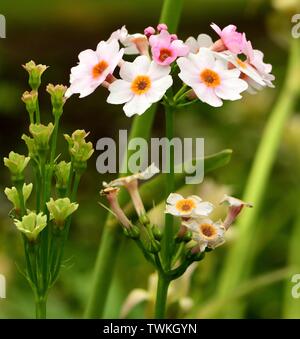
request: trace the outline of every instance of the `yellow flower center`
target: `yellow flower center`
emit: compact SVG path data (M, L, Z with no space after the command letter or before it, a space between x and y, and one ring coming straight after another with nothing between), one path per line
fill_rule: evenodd
M168 49L164 48L160 50L159 60L163 62L164 61L169 57L173 56L172 55L172 52Z
M236 58L236 61L240 67L244 69L247 68L247 64L245 62L238 58Z
M98 64L94 66L92 72L94 80L95 79L96 79L100 76L101 76L103 72L107 69L109 65L108 64L106 61L103 60L98 63Z
M209 69L204 69L200 74L200 79L204 82L207 87L209 87L213 88L219 86L221 82L220 76L214 71Z
M151 81L149 77L145 75L140 75L135 78L131 85L131 89L135 94L140 95L145 93L150 89L151 85Z
M191 199L181 199L183 200L179 200L176 204L176 206L175 206L178 211L185 213L191 212L196 206L195 202Z
M217 232L216 228L213 225L206 223L199 225L200 231L206 238L214 238L217 233Z

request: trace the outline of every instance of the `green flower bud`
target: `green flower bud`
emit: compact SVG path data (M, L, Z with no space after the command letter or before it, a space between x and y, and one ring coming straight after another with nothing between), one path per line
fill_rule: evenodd
M30 160L30 157L26 157L17 153L13 152L10 152L8 158L4 157L4 163L6 167L8 167L12 177L12 181L20 181L24 180L24 170L28 164Z
M73 160L74 170L78 172L83 172L86 168L86 164L87 160L91 157L94 152L93 146L91 142L86 143L85 138L89 135L83 130L76 130L71 136L64 134L65 138L68 143L69 147L69 151L72 159Z
M67 87L62 85L58 85L54 86L53 84L49 84L47 87L47 91L51 96L51 102L53 107L53 111L54 115L58 114L60 116L62 113L63 106L66 100L65 96L64 96L67 89Z
M188 230L184 235L182 239L185 243L187 243L191 241L193 237L193 235L192 231Z
M205 252L202 252L192 253L190 249L189 248L186 254L187 259L193 261L199 261L203 260L205 256Z
M61 162L55 165L54 172L56 179L56 186L58 190L62 189L62 190L66 189L68 184L71 166L71 163L69 162L61 161Z
M21 207L20 202L19 195L16 187L11 187L13 188L5 188L4 194L5 193L7 197L7 198L13 205L16 211L20 211ZM24 183L22 189L24 202L26 205L26 203L32 192L33 186L33 184L32 183L28 184L28 185Z
M49 149L49 142L54 129L54 124L50 123L46 126L42 124L31 124L29 128L29 130L32 135L38 151L44 151Z
M50 220L54 220L55 224L60 228L63 228L65 220L72 214L77 210L79 205L75 203L71 203L70 199L68 198L64 198L55 200L54 201L52 197L48 203L46 203L48 209L50 213Z
M160 241L162 238L162 233L159 227L155 225L153 225L151 231L152 229L152 233L154 237L157 241Z
M32 159L36 159L38 156L38 152L34 139L24 134L22 136L22 140L24 140L26 144L28 151L28 156Z
M128 229L128 236L132 239L137 240L135 239L139 239L140 235L140 229L136 226L133 225L133 226Z
M147 214L146 213L142 214L139 218L139 220L142 225L146 225L150 223L150 220Z
M17 228L20 232L24 233L28 240L34 242L37 238L39 234L47 225L47 216L42 213L36 214L35 212L31 212L27 215L23 216L22 221L15 219L14 222Z
M22 66L28 72L29 76L29 84L32 90L36 90L37 91L41 84L41 77L44 72L44 71L49 67L41 64L36 65L34 61L31 61Z
M28 92L29 91L24 92L21 98L23 102L24 102L26 106L26 110L28 111L30 117L30 121L33 122L34 116L35 110L36 112L36 107L38 95L37 91L36 91L32 90L34 91Z

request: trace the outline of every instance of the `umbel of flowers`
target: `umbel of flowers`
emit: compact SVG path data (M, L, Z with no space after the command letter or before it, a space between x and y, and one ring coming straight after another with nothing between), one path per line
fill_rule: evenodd
M12 152L3 160L11 175L12 187L5 189L5 194L14 207L10 213L14 221L15 226L22 236L24 245L25 259L25 268L22 272L33 290L36 302L37 317L46 317L46 302L49 290L58 278L62 262L64 245L67 239L72 215L78 208L76 201L76 195L80 178L86 168L86 163L93 153L93 145L85 140L89 133L79 130L74 132L71 137L65 134L66 143L69 147L70 162L61 161L56 153L56 147L59 134L59 125L66 99L65 94L67 87L59 85L48 84L47 91L50 95L54 120L46 125L41 122L41 116L39 106L39 92L42 74L48 68L43 65L36 65L32 60L24 66L29 75L29 84L32 90L24 93L22 97L29 115L30 124L28 129L29 133L22 136L28 150L27 156ZM30 166L34 177L33 183L26 183L25 172ZM54 178L56 183L55 189L51 188Z
M111 34L107 41L101 41L95 50L90 49L80 52L78 65L71 69L70 81L71 85L67 91L66 96L78 93L81 98L90 95L100 86L107 88L109 93L106 102L116 105L123 105L123 109L126 115L130 117L136 114L141 115L153 104L162 100L167 104L180 107L194 103L199 100L215 107L222 106L224 100L237 100L242 98L242 93L246 91L253 94L266 86L273 87L272 82L275 77L271 74L272 66L264 62L264 53L252 47L251 41L247 39L246 34L238 32L236 26L230 25L222 29L215 24L210 25L218 37L214 40L206 34L200 34L197 38L191 37L184 42L178 38L176 34L171 34L165 24L159 24L156 29L149 27L145 29L143 33L129 34L125 26ZM169 93L177 76L182 81L182 85L174 96ZM135 55L134 61L128 61L124 59L128 55Z
M146 258L155 268L160 274L164 274L170 281L174 280L181 276L193 262L204 259L205 253L213 250L225 242L226 232L236 219L244 207L252 207L252 204L244 202L236 198L225 195L220 204L225 204L227 207L227 213L224 220L213 220L209 217L215 208L212 203L204 201L199 197L195 195L184 197L177 193L171 193L166 201L165 213L177 217L179 226L172 240L173 248L171 261L173 264L170 270L165 269L161 255L161 241L163 240L164 234L159 227L152 223L145 210L143 202L139 192L138 181L150 179L154 175L160 171L152 164L149 168L142 172L118 179L114 180L109 183L103 183L104 187L101 194L106 196L109 203L109 208L111 212L117 219L127 237L134 239ZM136 216L129 220L124 211L120 206L118 200L118 195L121 188L126 189L131 197L131 201L136 212Z

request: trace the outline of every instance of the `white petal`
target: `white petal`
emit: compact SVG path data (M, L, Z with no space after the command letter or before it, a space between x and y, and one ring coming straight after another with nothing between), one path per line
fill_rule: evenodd
M127 316L134 307L140 303L150 298L149 292L142 289L134 289L128 296L123 305L121 310L120 317L121 318L126 318Z
M198 216L208 216L213 210L213 205L211 203L207 202L202 202L198 204L197 204L196 208L193 212L193 215Z
M90 66L96 66L99 61L96 52L90 49L89 49L82 51L78 56L80 63L86 64Z
M166 205L165 213L174 215L175 216L179 216L181 215L180 211L178 211L174 205Z
M204 47L208 48L212 46L213 42L212 38L208 35L206 34L200 34L197 39L198 47L198 48L200 47Z
M200 48L199 52L196 54L191 54L189 55L189 59L195 64L200 71L206 68L210 68L211 69L214 67L215 63L215 57L213 52L206 48Z
M120 80L115 80L109 87L110 94L107 99L107 102L111 104L120 104L124 103L128 101L133 97L133 93L130 89L130 85L131 84L126 81Z
M169 75L153 82L152 83L151 87L147 93L145 94L151 103L154 103L158 101L163 97L167 90L167 89L171 87L173 83L172 77Z
M162 66L157 64L156 62L152 61L150 65L150 66L149 70L147 74L151 77L152 80L157 80L161 78L165 77L169 75L171 70L170 66Z
M222 100L218 98L213 89L209 88L203 84L201 84L193 88L194 90L199 99L204 102L214 107L219 107L223 105Z
M148 74L149 69L150 67L151 61L148 57L143 55L144 56L138 56L133 62L133 64L137 71L137 73L143 75Z
M191 53L197 53L199 49L198 43L196 39L193 37L189 37L185 42L185 43L189 48Z
M135 95L131 100L124 105L123 109L125 113L128 117L130 117L136 114L140 115L144 113L151 105L151 104L145 95Z
M168 197L166 203L167 201L167 203L172 205L177 203L180 200L184 199L183 196L179 195L181 194L175 193L171 193Z
M240 93L244 91L248 88L248 85L244 80L240 79L229 79L221 82L221 85L215 89L215 92L220 98L228 100L236 100L241 98L241 97Z

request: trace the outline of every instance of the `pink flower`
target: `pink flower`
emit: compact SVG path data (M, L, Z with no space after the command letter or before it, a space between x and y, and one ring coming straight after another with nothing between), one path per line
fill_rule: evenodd
M150 36L155 34L156 31L155 30L152 26L147 26L149 27L145 28L144 33L145 36L150 37Z
M157 28L158 32L160 32L164 30L167 31L168 30L168 26L166 24L162 23L161 23L159 24L158 24Z
M124 50L120 48L117 40L113 40L109 41L101 41L98 45L96 51L89 49L81 52L78 57L79 61L79 64L71 69L70 82L70 86L64 96L69 97L76 93L80 94L80 98L90 95L99 86L104 83L108 75L112 74L123 56Z
M153 58L155 62L159 64L164 66L169 65L174 61L175 61L177 57L182 56L186 56L189 52L189 47L184 44L182 40L173 40L172 36L167 30L162 30L159 35L152 35L149 39L150 44Z
M221 41L225 48L234 53L237 54L241 53L243 46L243 42L244 42L243 38L243 34L236 31L237 27L233 25L230 25L226 26L222 31L220 27L213 23L214 24L211 24L212 29L218 34L221 40Z

